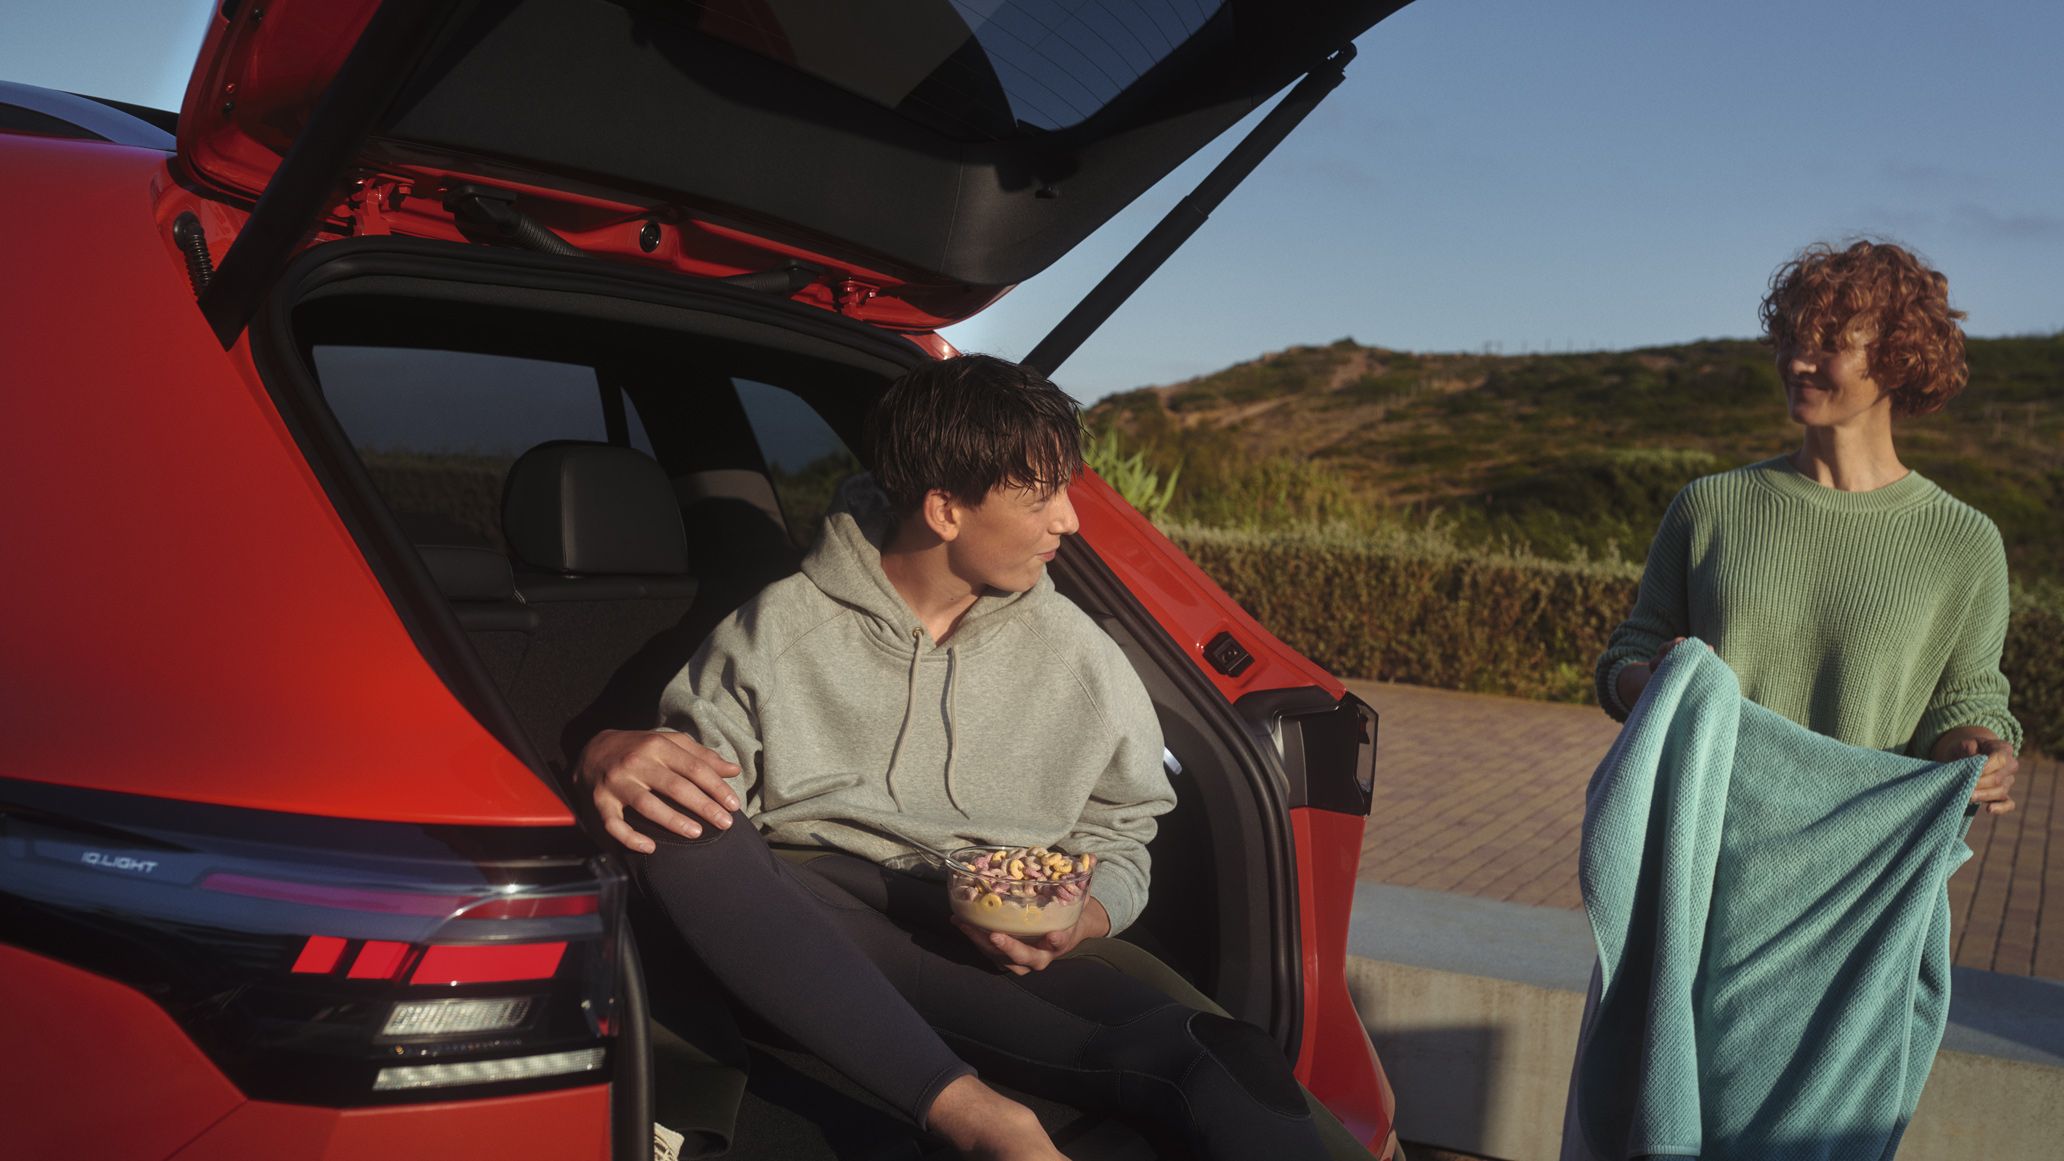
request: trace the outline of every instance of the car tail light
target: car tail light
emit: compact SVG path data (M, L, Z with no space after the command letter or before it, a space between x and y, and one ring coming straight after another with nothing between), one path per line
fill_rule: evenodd
M520 1026L528 1015L532 1001L526 998L488 998L484 999L447 999L400 1003L395 1005L382 1032L385 1037L404 1037L420 1035L471 1034L505 1031Z
M622 881L573 827L441 827L314 818L112 794L0 779L0 939L129 983L161 1004L238 1087L253 1098L339 1107L497 1095L605 1081L611 1069Z
M591 1072L602 1065L603 1049L596 1048L578 1051L429 1065L401 1066L382 1069L375 1080L375 1091L387 1091L440 1088L522 1080Z

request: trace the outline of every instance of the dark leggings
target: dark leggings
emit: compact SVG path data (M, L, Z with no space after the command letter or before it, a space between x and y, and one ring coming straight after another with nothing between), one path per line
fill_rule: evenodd
M741 814L732 826L690 841L639 825L659 848L639 861L648 890L697 955L739 1003L922 1126L932 1101L949 1082L975 1070L1024 1089L1081 1106L1137 1112L1197 1157L1294 1159L1328 1157L1303 1096L1277 1046L1253 1025L1187 1006L1089 955L1073 955L1022 977L999 970L945 920L944 887L845 855L824 855L796 863L776 855Z

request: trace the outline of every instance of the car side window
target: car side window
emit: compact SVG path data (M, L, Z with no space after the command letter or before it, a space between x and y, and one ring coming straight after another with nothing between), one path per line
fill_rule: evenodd
M860 462L837 434L803 398L785 389L752 380L734 380L738 396L760 448L792 539L804 550L813 546L821 531L822 519L829 510L838 482L862 470Z
M620 442L652 455L650 440L633 404L613 387L605 389L593 366L463 351L348 345L317 345L312 354L324 396L390 509L413 542L485 546L507 552L500 521L500 499L506 471L525 450L553 439ZM620 399L620 422L612 423L611 414Z

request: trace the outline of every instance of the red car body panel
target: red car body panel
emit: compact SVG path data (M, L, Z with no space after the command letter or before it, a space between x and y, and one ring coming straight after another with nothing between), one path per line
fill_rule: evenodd
M1355 1009L1345 979L1346 943L1365 820L1359 816L1299 807L1289 813L1301 858L1298 864L1305 1030L1296 1066L1298 1078L1361 1139L1379 1147L1394 1130L1395 1097Z
M335 0L323 3L269 4L262 20L232 20L221 5L215 5L178 114L178 152L195 177L231 195L253 200L263 191L296 135L360 37L380 0Z
M6 1155L17 1158L134 1161L167 1157L242 1104L243 1098L158 1003L127 986L43 956L0 944L0 990L7 998L8 1014L0 1023L0 1099L7 1111L3 1129Z
M495 1161L607 1161L609 1154L609 1094L606 1085L521 1096L387 1108L340 1110L252 1101L240 1107L172 1157L171 1161L270 1161L287 1156L299 1161L460 1161L477 1158Z
M0 1088L10 1112L4 1132L7 1157L77 1161L264 1161L285 1156L315 1161L448 1161L489 1156L499 1161L607 1161L610 1094L600 1085L514 1097L351 1110L326 1109L246 1100L155 1001L121 983L0 943L0 976L10 1001L10 1017L0 1023Z
M13 386L0 395L0 428L23 435L0 460L0 529L14 562L8 584L14 614L0 621L0 648L12 680L0 707L0 734L9 740L4 776L279 811L407 822L561 826L573 821L563 802L469 714L427 664L260 386L242 348L226 353L212 337L150 211L153 187L167 178L162 154L81 142L0 136L0 213L37 227L17 232L9 249L19 286L0 322Z

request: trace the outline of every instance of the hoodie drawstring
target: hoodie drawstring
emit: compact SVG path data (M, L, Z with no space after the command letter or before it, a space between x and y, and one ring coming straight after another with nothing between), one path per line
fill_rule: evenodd
M922 628L913 629L913 642L911 660L907 678L906 703L902 724L893 747L889 766L886 777L890 796L900 810L904 804L896 789L895 779L901 755L909 730L915 707L916 683L923 632Z
M944 773L945 792L949 802L964 817L971 817L956 795L954 781L957 753L956 709L955 702L958 669L957 646L947 648L947 674L945 684L945 726L947 749ZM915 712L917 685L923 629L913 630L913 649L907 677L906 702L903 719L892 752L886 779L891 798L901 810L903 801L896 788L895 780L903 750Z
M946 715L945 722L947 749L944 778L945 791L950 804L965 817L972 817L959 802L955 793L954 780L957 737L955 710L955 692L957 688L957 646L948 648L948 670L946 680Z

